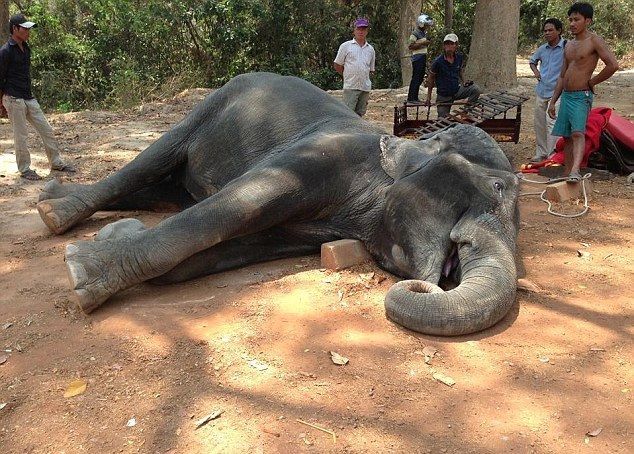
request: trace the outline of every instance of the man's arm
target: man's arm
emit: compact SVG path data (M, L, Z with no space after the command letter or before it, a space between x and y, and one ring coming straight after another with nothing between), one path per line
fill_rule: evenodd
M464 71L466 67L467 59L463 54L462 58L461 56L462 62L459 73L459 83L465 86L473 85L473 81L466 81L464 74Z
M568 66L568 59L564 54L564 59L561 70L553 95L550 100L548 106L548 114L553 120L556 116L555 107L556 103L560 96L563 89L563 84L564 76L567 70Z
M430 44L429 40L425 38L422 38L408 44L408 48L411 50L416 50L424 47Z
M593 33L592 40L600 59L604 62L605 66L596 76L590 78L588 82L590 90L594 92L593 87L606 80L614 74L618 69L618 63L614 54L607 46L604 40L599 36Z
M339 74L343 76L344 67L345 61L345 43L342 43L339 48L336 56L333 63L334 68Z
M538 69L536 64L532 62L530 62L529 65L536 79L539 81L541 80L541 75L539 69Z
M432 91L435 85L435 77L436 77L435 73L430 70L427 80L427 98L424 104L426 105L430 105L431 103Z
M540 56L541 47L537 49L537 50L529 59L529 66L537 80L540 81L541 79L541 74L537 66L540 61L541 63L541 54Z
M0 50L0 90L3 90L6 83L6 78L8 69L9 57L8 49L4 48Z
M0 118L7 118L8 114L3 104L2 99L4 92L4 88L6 83L6 79L8 68L8 51L5 51L3 48L0 52Z

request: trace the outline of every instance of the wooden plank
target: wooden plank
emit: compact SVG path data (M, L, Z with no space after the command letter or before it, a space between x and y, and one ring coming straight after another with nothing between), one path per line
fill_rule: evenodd
M506 110L514 106L493 102L489 100L485 99L481 100L477 100L484 106L486 106L491 109L497 112L497 113L501 113Z
M506 93L507 94L500 94L499 97L500 100L507 100L507 102L511 103L515 107L528 99L528 98L523 99L517 96Z
M501 113L498 109L495 109L491 107L487 106L483 104L473 105L468 111L469 113L480 114L485 117L490 118Z

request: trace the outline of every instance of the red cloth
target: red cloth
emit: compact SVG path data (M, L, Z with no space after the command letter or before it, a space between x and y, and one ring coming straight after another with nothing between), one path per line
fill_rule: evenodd
M606 127L611 118L612 109L605 107L598 107L590 110L586 125L584 155L581 163L581 167L587 167L588 156L599 148L600 138L602 132ZM555 153L549 160L562 165L564 164L564 138L559 138L555 147Z
M619 142L627 146L630 150L634 150L634 123L623 117L613 112L609 120L607 127L608 132Z

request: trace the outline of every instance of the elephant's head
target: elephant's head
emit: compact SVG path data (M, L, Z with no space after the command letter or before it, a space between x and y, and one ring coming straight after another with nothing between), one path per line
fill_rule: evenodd
M399 282L390 289L385 300L387 316L396 323L418 332L439 335L461 335L486 329L500 320L514 303L516 290L515 247L518 225L518 182L507 159L495 141L477 127L459 125L424 141L414 141L385 136L381 140L382 163L384 170L395 180L386 192L383 226L380 236L382 265L396 274L412 279Z

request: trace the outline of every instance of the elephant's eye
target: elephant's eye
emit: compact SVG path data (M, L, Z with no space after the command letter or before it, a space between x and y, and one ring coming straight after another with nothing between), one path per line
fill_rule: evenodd
M504 188L503 182L497 181L495 182L494 183L494 187L497 192L502 196L502 192Z

